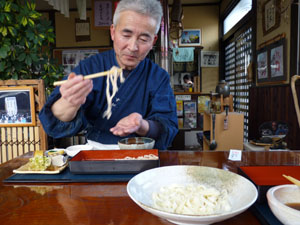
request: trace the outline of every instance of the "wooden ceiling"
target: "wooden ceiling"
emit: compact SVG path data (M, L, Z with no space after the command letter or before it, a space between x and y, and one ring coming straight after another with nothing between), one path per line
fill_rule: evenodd
M215 3L219 3L222 1L220 0L181 0L181 3L185 5L194 4L206 4ZM37 0L36 2L36 6L37 10L49 10L54 9L44 0ZM69 8L72 9L76 9L77 7L76 0L69 0ZM87 0L86 4L87 6L87 8L91 8L91 4L92 0ZM173 4L173 0L168 0L168 2L170 5Z

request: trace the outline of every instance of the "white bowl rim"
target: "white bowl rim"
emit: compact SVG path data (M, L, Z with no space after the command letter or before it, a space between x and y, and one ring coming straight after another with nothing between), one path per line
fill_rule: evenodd
M286 184L282 185L278 185L270 188L267 192L267 199L269 204L275 204L274 203L275 201L278 204L282 207L287 210L291 210L291 212L295 213L299 213L299 210L297 210L293 208L286 205L277 199L274 194L277 190L288 187L295 188L299 188L300 191L300 188L296 186L298 185L292 184ZM273 203L271 202L271 200L274 201Z
M145 206L146 207L158 212L163 215L169 217L176 219L178 219L175 217L179 216L185 219L196 219L200 217L204 220L205 219L211 219L216 218L220 216L227 216L236 215L241 212L245 211L247 209L253 204L254 204L257 199L258 195L258 193L257 189L253 183L249 180L242 176L236 173L218 168L214 167L203 166L191 165L171 165L169 166L165 166L159 167L144 171L138 174L129 180L128 184L127 185L127 192L130 197L136 204ZM191 215L179 214L163 211L155 208L151 206L146 205L136 200L131 194L129 190L129 186L133 181L133 179L143 173L147 173L147 171L154 170L158 170L163 167L165 168L168 167L195 167L210 168L220 170L222 170L226 172L232 173L240 177L248 182L253 187L255 191L255 195L252 201L247 204L243 207L235 210L218 214L212 215Z
M123 143L120 141L123 141L127 139L143 139L151 141L147 143L143 143L145 144L149 144L155 141L155 139L147 137L126 137L128 138L123 138L118 141L118 143L125 144L127 143Z

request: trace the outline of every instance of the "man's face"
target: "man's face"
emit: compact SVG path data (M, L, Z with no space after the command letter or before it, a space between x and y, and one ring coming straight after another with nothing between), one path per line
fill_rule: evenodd
M131 70L135 68L147 55L152 48L155 43L157 39L157 35L155 33L156 24L154 19L150 17L131 11L125 11L120 14L120 18L117 26L111 25L110 31L113 42L115 52L118 63L121 68Z

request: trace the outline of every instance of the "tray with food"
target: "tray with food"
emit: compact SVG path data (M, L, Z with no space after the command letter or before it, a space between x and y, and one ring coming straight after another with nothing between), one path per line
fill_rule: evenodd
M34 156L28 160L30 161L17 169L13 170L13 173L18 174L55 174L59 173L67 167L68 163L67 156L66 158L64 154L65 154L63 149L55 149L44 152L39 150L34 152Z
M80 174L134 174L159 166L159 157L157 149L145 149L143 150L103 150L99 151L95 150L91 151L81 151L74 157L69 161L69 167L71 173Z

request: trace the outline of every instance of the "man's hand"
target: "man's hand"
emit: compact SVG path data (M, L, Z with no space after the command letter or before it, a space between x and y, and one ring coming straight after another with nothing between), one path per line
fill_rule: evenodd
M53 113L56 117L62 121L70 121L76 116L77 112L81 105L85 103L87 95L92 91L93 85L92 81L88 79L84 80L82 75L75 76L77 75L75 73L71 73L68 77L68 81L66 83L62 84L60 88L61 98L53 104L52 108L51 108Z
M133 133L136 133L141 136L145 136L147 133L149 129L149 125L148 121L144 120L142 116L138 113L133 113L128 116L123 118L118 122L116 126L110 129L110 130L114 135L119 136L126 136Z
M75 73L71 73L68 77L68 81L66 83L62 84L60 88L60 92L62 96L62 98L66 101L71 105L75 106L80 106L85 103L87 95L89 94L93 87L93 85L92 81L88 79L84 80L82 75L78 75L77 77Z

